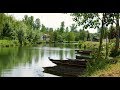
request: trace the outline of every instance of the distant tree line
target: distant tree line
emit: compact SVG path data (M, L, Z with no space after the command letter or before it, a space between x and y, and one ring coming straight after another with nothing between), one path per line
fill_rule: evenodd
M17 20L11 15L6 14L2 13L0 13L0 39L3 40L18 40L20 44L20 45L35 44L36 44L42 41L42 36L46 35L45 34L49 36L48 39L49 37L48 41L51 42L65 42L65 41L67 42L83 40L84 41L88 40L92 40L92 37L93 35L87 31L83 30L77 30L77 25L73 24L69 27L66 27L65 29L65 25L64 21L62 22L61 23L60 27L56 28L58 29L49 28L44 25L40 23L40 19L38 18L34 20L34 17L32 16L25 15L22 20ZM44 40L46 40L45 38Z

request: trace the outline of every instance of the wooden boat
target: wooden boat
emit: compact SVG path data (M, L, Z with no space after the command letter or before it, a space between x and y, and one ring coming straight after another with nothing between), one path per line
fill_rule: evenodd
M50 59L49 57L49 60L58 65L64 65L73 66L82 67L86 67L86 65L87 61L83 59L82 60L78 59L72 59L64 60L60 60Z
M86 55L90 55L91 53L79 51L74 54Z
M67 58L69 60L71 60L76 61L74 60L79 61L88 61L85 59L71 59Z
M90 56L81 55L81 56L76 55L76 59L92 59L92 57Z
M76 52L81 50L75 50Z
M89 54L93 52L92 50L74 50L78 53L80 53Z
M60 66L62 65L56 65L58 66L50 67L44 67L44 72L56 75L64 77L78 77L79 76L84 72L85 68L76 67L66 66L68 65L64 65ZM71 73L71 71L72 71L72 72Z

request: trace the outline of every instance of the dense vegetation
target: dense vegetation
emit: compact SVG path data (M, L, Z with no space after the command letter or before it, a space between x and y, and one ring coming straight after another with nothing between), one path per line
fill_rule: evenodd
M81 40L84 41L89 40L89 41L94 39L97 35L98 34L93 34L89 33L86 29L86 31L83 29L77 30L77 25L73 24L69 27L65 27L65 25L64 21L62 22L61 23L60 27L56 28L58 29L49 28L44 25L40 23L40 19L38 18L34 20L34 18L33 16L29 16L25 15L22 20L16 20L13 16L7 15L9 14L0 13L0 44L1 42L0 46L6 46L27 45L33 45L40 44L42 42L73 42L77 42ZM10 45L9 41L12 42L16 42L16 44L14 45Z
M76 42L80 43L78 45L80 49L84 48L85 49L92 49L96 52L92 55L95 57L93 61L93 62L88 64L87 73L87 75L89 75L99 69L101 69L108 65L108 62L111 62L109 58L110 57L115 57L119 56L120 52L119 47L120 29L119 22L119 13L71 13L71 16L73 16L73 20L77 23L75 24L73 24L69 27L65 27L65 25L64 21L62 22L61 23L60 27L56 28L58 29L49 28L42 24L41 23L39 18L38 18L34 20L34 17L25 15L22 20L17 20L12 16L2 13L0 13L0 46L4 46L7 47L11 46L35 45L40 44L43 42L55 43L60 42L72 43ZM88 32L87 28L93 28L98 29L98 32L94 34ZM79 26L83 26L83 28L79 30L76 28ZM92 41L98 41L96 42L90 42Z
M118 58L116 61L115 57L118 57L120 54L119 45L120 31L119 20L120 16L119 18L119 13L73 13L71 14L74 18L73 19L79 26L82 25L83 27L83 28L87 29L88 27L91 28L96 28L98 29L99 37L99 44L94 44L92 48L92 50L93 48L95 53L93 53L94 59L93 58L92 62L88 63L86 73L83 75L87 76L91 76L93 73L98 71L101 70L101 71L105 69L105 68L113 63L117 63L119 60ZM103 42L103 39L105 39L105 42ZM90 44L91 43L87 44L90 45ZM86 45L85 43L84 45ZM91 49L90 47L89 49ZM111 58L112 57L114 58Z

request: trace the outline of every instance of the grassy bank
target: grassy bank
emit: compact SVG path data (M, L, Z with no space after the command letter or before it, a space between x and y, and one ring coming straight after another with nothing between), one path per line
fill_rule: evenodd
M88 63L87 66L86 70L83 74L82 76L85 77L93 77L106 76L104 77L109 76L119 76L120 74L120 58L115 58L111 59L111 57L109 57L110 54L112 49L114 46L114 42L112 42L108 43L108 50L107 48L108 52L107 50L108 53L108 59L105 58L106 54L106 44L104 41L103 44L102 51L100 56L102 56L98 59L97 57L96 59L99 45L99 42L89 42L91 41L84 42L80 41L82 42L79 42L79 48L82 49L86 49L90 50L90 49L94 51L96 51L91 55L95 58L94 59L89 61L92 61ZM117 61L118 61L117 63L113 63Z
M107 59L108 60L104 59L96 60L97 61L94 60L91 62L87 64L87 67L85 71L82 76L85 77L105 77L114 76L112 77L120 76L120 57L115 57L117 58Z
M90 73L92 74L87 76L90 77L120 77L120 58L114 58L119 61L118 62L113 64L106 64L104 68L103 69L99 69L95 71L92 73Z
M19 46L19 42L16 40L0 40L0 47L12 47Z
M99 42L86 41L85 42L83 41L79 41L78 46L80 49L95 49L99 47ZM104 48L106 43L104 42L103 42L103 46Z

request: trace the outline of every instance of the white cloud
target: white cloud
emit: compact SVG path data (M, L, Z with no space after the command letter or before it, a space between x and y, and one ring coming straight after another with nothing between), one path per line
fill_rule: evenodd
M13 15L16 19L21 20L23 20L21 19L25 16L23 15L34 16L34 19L39 18L40 18L41 24L43 24L47 27L51 27L55 29L60 27L61 22L64 21L65 22L65 26L68 27L72 25L74 23L76 23L72 20L72 16L68 15L70 14L56 13L8 13L9 15ZM92 33L96 32L96 30L88 30Z

